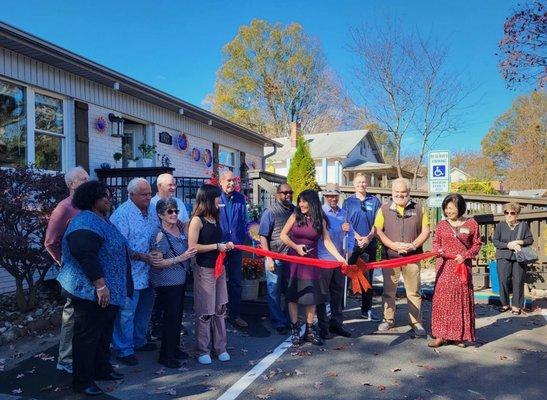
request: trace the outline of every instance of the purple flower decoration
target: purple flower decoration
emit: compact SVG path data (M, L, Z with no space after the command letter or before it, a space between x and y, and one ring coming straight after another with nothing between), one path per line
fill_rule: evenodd
M205 149L204 154L204 162L205 164L209 169L212 165L212 159L213 159L211 150L207 149Z
M194 161L198 162L200 160L201 156L200 150L197 148L193 148L192 153L192 157Z
M104 117L100 116L99 116L96 121L96 125L95 123L96 128L99 132L103 133L107 130L108 126L108 122L107 121Z
M183 133L179 135L177 140L178 148L183 151L187 150L188 146L188 142L187 135L184 133Z

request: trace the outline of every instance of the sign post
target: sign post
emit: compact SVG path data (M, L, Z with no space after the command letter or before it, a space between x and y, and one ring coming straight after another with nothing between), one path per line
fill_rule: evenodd
M437 208L437 223L440 218L440 214L439 209L445 196L450 192L450 155L449 151L430 151L428 159L428 193L429 191L428 206L431 208Z

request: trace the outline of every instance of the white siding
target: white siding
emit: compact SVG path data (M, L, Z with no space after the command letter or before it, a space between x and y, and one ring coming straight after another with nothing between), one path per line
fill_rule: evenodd
M168 110L116 91L111 88L88 80L6 49L0 47L0 78L4 76L31 85L67 96L109 110L114 110L126 117L131 117L191 135L194 137L237 149L251 155L260 156L264 153L262 144L243 139L214 127L195 121ZM90 117L91 122L96 121Z

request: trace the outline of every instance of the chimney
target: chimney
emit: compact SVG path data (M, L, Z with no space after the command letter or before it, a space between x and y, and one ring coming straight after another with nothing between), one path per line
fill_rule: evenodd
M297 142L297 133L296 122L291 122L290 125L290 145L291 149L292 149L296 148Z

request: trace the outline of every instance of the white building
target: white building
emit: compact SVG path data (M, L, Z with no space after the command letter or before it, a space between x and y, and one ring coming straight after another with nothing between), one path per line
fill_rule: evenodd
M450 182L454 183L468 181L471 177L471 176L462 170L456 167L452 167L450 173Z
M62 171L76 165L82 165L95 177L95 170L105 163L115 166L114 153L124 153L124 159L116 166L126 165L131 159L142 155L138 148L140 144L156 145L157 154L151 161L152 165L159 165L168 158L176 176L207 177L215 169L233 169L237 174L243 164L254 170L262 167L265 144L276 145L273 141L214 114L177 98L6 24L0 22L0 99L5 107L0 115L0 167L35 163L44 169Z
M264 161L264 145L276 146L276 142L203 109L140 82L4 23L0 23L0 167L34 164L43 169L61 172L79 164L88 170L92 178L96 176L96 170L106 163L115 168L114 153L123 153L123 158L117 166L130 166L131 159L138 157L140 144L156 146L157 154L148 162L153 166L160 166L168 160L176 177L207 177L214 172L229 169L238 174L242 168L262 169ZM13 290L13 280L4 269L0 269L0 293Z
M345 185L351 184L351 177L344 173L345 169L360 165L367 162L376 163L383 163L384 161L372 134L369 130L346 131L304 135L305 139L309 142L311 154L316 166L316 179L319 184L334 183ZM296 145L296 130L292 130L292 138L276 138L276 141L283 145L276 153L267 159L267 168L279 175L287 176L290 166L290 161L295 151ZM269 147L265 147L265 154L271 153L273 149Z

